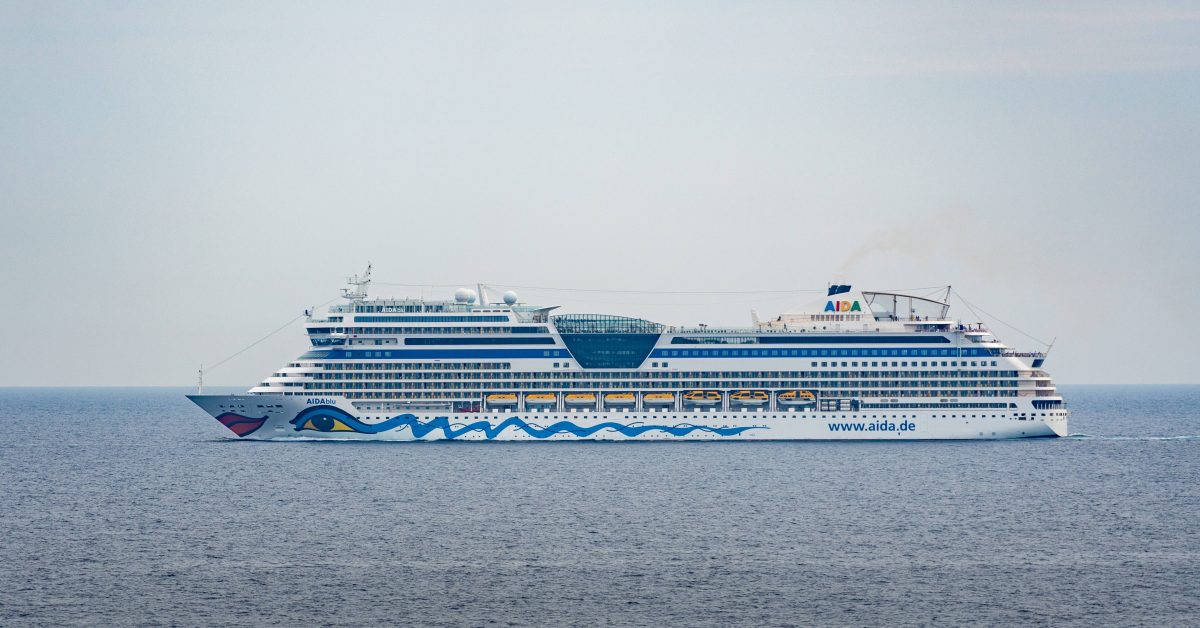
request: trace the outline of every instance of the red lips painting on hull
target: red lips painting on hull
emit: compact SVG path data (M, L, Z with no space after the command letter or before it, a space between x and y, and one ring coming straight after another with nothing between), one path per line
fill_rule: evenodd
M246 417L235 413L224 413L215 418L241 438L249 435L261 427L267 420L266 416L259 418Z

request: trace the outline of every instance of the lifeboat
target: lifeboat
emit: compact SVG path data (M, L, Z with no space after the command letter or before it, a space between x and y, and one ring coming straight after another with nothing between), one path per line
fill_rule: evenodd
M811 392L806 390L792 390L781 393L777 396L777 401L780 406L793 407L799 407L816 406L816 401L815 395Z
M515 406L518 401L516 394L503 393L487 395L486 400L490 406Z
M550 393L525 394L525 402L526 406L547 406L556 405L557 401L557 395Z
M672 393L648 393L643 396L643 403L647 406L656 406L673 405L675 401L675 395Z
M685 402L690 405L703 406L712 406L720 404L721 400L721 393L714 391L693 390L684 394L683 398Z
M611 407L621 407L632 406L636 404L636 399L633 393L610 393L603 396L605 405Z
M743 390L732 393L730 397L731 404L742 406L761 406L769 403L769 396L767 392L763 391L753 391Z
M569 406L594 406L596 402L596 395L592 393L570 393L565 396L564 403Z

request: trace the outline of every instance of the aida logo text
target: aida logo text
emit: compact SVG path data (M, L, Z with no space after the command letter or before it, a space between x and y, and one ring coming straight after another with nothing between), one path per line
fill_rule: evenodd
M858 301L837 301L829 300L825 306L824 311L829 312L849 312L862 311Z

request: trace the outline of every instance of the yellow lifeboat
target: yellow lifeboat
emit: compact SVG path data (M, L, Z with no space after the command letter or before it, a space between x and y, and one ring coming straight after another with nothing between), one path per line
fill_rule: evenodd
M502 393L488 395L486 398L487 403L492 406L512 406L516 405L518 400L516 394Z
M633 393L610 393L604 395L604 402L606 406L615 407L632 406L636 404L636 399Z
M684 394L683 398L686 403L692 405L697 405L710 406L719 404L721 401L721 393L714 391L694 390Z
M648 393L643 396L643 403L647 406L655 406L672 405L675 401L675 395L672 393Z
M793 390L780 393L777 398L778 403L782 406L796 407L813 406L817 403L815 396L812 392L805 390Z
M525 400L526 406L542 406L555 405L557 402L557 395L550 393L525 394Z
M569 406L594 406L596 402L596 395L592 393L570 393L565 396L565 404Z
M731 403L735 405L748 406L760 406L769 403L769 395L764 391L755 391L743 390L732 393L730 397Z

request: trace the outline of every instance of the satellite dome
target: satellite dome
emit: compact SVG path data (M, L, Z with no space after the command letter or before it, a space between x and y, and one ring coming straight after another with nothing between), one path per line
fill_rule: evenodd
M467 288L460 288L455 291L454 298L457 303L469 303L474 301L474 292Z
M518 296L515 292L510 290L503 294L503 302L509 306L515 305L518 301Z

